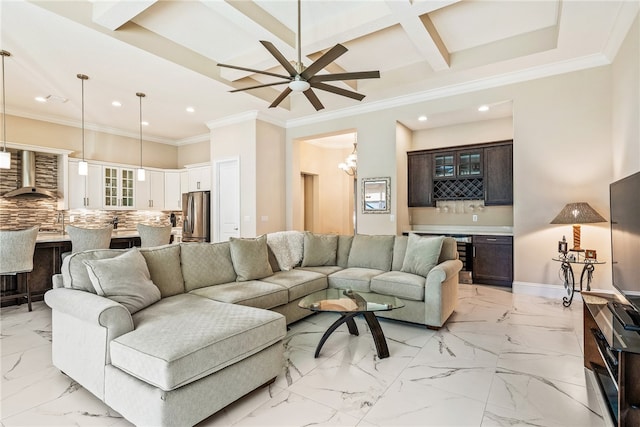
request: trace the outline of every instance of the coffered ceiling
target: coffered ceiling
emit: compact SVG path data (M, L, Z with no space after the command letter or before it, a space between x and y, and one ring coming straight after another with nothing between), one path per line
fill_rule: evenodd
M612 60L639 9L638 1L610 1L360 0L301 0L301 49L305 66L339 42L349 49L323 72L380 70L381 78L331 84L367 95L361 102L326 92L315 91L326 108L317 113L302 94L294 93L276 108L267 108L285 86L275 86L231 94L230 90L274 81L273 77L217 67L219 62L278 73L285 71L258 41L269 40L291 61L296 60L297 3L292 0L224 0L164 1L147 0L5 1L0 2L1 35L0 47L12 53L5 64L7 113L78 126L81 114L81 83L75 74L82 73L91 77L85 84L85 116L88 127L134 136L138 134L138 92L144 92L143 119L150 124L144 128L145 138L178 144L200 139L209 132L207 126L252 110L283 124L311 118L319 118L433 98L497 84L501 81L516 81L606 64ZM39 103L33 98L50 96L49 102ZM121 107L112 106L113 101L120 101Z

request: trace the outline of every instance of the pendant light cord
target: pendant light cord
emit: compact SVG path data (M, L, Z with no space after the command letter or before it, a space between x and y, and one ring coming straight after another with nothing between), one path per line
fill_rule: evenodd
M142 137L142 98L146 96L144 93L139 92L135 95L139 97L139 123L140 145L140 169L142 169L142 150L143 152L142 146L143 142Z
M3 152L6 152L6 107L5 84L5 56L11 56L9 52L2 50L0 53L2 57L2 97L3 113L2 111L3 117Z
M82 161L85 162L85 120L84 109L85 111L84 104L84 81L89 79L89 77L83 74L77 74L77 78L81 79L81 114L82 136Z

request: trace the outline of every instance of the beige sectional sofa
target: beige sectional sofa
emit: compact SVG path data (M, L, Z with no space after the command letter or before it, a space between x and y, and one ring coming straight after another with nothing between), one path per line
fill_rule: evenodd
M376 314L437 328L443 325L453 311L457 300L458 274L462 266L457 257L455 240L448 238L426 238L415 236L344 236L291 232L273 233L254 239L236 239L223 243L190 243L126 250L100 250L75 253L64 259L61 274L54 276L54 288L46 293L45 301L52 309L52 358L55 365L130 421L139 425L192 425L207 417L246 394L274 379L283 368L283 340L287 325L313 313L298 307L299 300L310 293L330 287L393 295L403 300L405 308Z

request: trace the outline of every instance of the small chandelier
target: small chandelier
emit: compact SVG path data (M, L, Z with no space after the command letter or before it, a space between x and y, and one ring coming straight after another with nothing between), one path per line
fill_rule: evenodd
M6 150L6 144L7 140L6 135L6 110L5 87L5 57L11 56L11 54L5 50L1 50L0 54L2 57L2 105L3 127L3 132L2 136L3 142L3 147L1 152L0 150L0 169L10 169L11 165L11 153Z
M353 150L351 154L346 157L345 161L339 164L338 167L340 169L350 176L357 176L357 142L354 142L353 146Z
M82 161L78 165L78 174L84 176L88 175L88 164L85 160L85 129L84 106L84 81L89 79L89 77L83 74L77 74L77 78L81 80L82 90L81 106L82 114Z
M137 171L137 181L145 181L145 171L142 165L142 148L143 144L142 133L142 98L146 96L144 93L139 92L135 95L139 97L139 118L140 140L140 166Z

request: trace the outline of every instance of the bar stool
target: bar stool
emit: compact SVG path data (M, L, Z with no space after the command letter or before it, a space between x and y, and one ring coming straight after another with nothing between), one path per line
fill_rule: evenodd
M18 300L26 297L28 304L28 311L32 311L31 293L29 283L29 274L33 269L33 261L37 236L39 230L39 226L35 226L30 228L22 230L0 230L0 275L4 276L9 275L15 275L19 291L19 277L25 276L25 292L1 297L0 301L11 300Z
M170 243L172 226L171 225L161 226L151 226L143 224L137 224L137 230L141 239L141 247L149 247L165 245Z
M111 224L103 228L84 228L68 225L66 228L66 233L71 237L72 248L71 252L62 253L61 257L63 261L70 254L87 250L100 249L109 249L112 237L113 225Z

